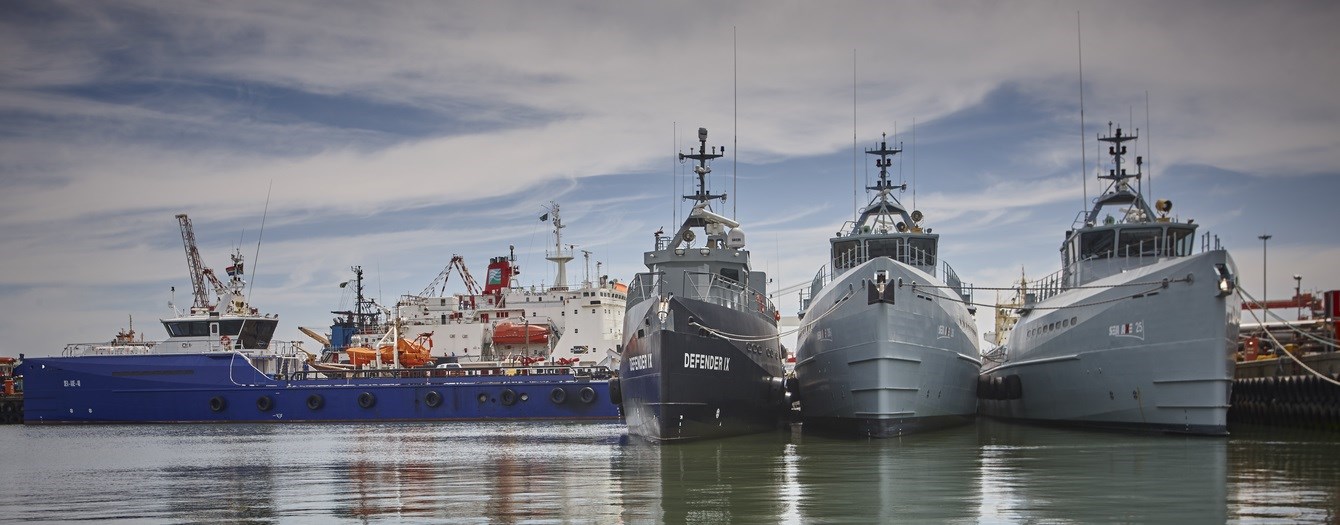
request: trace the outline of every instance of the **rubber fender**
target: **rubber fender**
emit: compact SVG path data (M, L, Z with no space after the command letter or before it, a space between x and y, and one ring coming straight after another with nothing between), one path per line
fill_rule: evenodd
M1022 382L1020 377L1016 374L1012 374L1003 378L1004 392L1005 399L1013 400L1022 399Z
M619 378L616 377L609 380L609 384L610 400L612 404L618 405L622 405L622 399L621 382Z

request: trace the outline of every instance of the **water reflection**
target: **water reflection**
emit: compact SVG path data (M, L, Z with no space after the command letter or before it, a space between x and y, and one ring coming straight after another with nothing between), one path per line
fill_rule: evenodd
M660 447L627 437L621 424L487 423L455 424L49 427L0 427L0 471L15 482L5 484L0 513L8 521L28 523L123 519L140 523L215 522L392 522L509 523L534 522L653 523L894 523L1295 522L1334 523L1340 506L1340 444L1333 433L1307 433L1293 430L1236 428L1228 439L1116 434L1018 425L984 420L975 425L884 440L848 439L790 431Z
M847 439L805 434L798 435L794 449L796 469L797 516L805 523L843 522L882 523L900 522L911 523L949 522L974 518L978 504L977 434L966 429L947 429L882 440Z
M655 445L636 438L629 440L612 462L619 482L618 495L623 508L620 519L630 522L688 523L777 522L784 508L776 491L784 477L784 453L789 436L781 432L669 445Z
M1227 517L1227 441L1221 438L1126 434L1057 429L985 421L978 425L980 444L980 472L982 503L977 512L986 521L998 520L1009 521L1034 520L1064 523L1124 522L1223 522Z
M1251 521L1340 523L1340 446L1335 433L1293 429L1282 431L1274 428L1243 425L1233 428L1233 438L1229 444L1229 454L1233 466L1229 499L1229 514Z

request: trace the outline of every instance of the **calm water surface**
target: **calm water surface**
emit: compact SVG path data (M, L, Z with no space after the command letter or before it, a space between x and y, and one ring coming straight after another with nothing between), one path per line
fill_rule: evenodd
M489 423L326 425L0 426L0 522L37 523L101 520L140 523L321 523L346 522L499 523L1218 523L1336 523L1340 518L1340 442L1335 434L1253 427L1237 428L1228 439L1130 435L1025 426L983 420L974 425L891 440L844 439L805 433L799 427L770 434L670 446L654 446L629 437L619 424Z

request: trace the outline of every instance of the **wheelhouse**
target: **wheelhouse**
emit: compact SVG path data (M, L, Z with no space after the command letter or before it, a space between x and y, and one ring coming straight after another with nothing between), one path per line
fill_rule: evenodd
M227 318L211 317L206 319L194 318L162 320L164 326L171 338L200 338L219 339L226 336L235 348L248 349L263 349L268 347L277 328L278 320L274 318L251 317L243 318Z

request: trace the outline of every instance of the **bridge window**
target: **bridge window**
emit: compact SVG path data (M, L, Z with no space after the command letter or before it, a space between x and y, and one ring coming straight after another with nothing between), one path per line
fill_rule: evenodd
M932 238L909 238L908 264L922 266L934 266L936 263L936 240Z
M1192 254L1195 238L1193 229L1187 228L1169 228L1168 233L1168 253L1175 256L1188 256Z
M856 258L857 254L859 241L853 240L849 241L834 242L832 254L834 268L842 269L854 267L857 262Z
M881 257L888 257L897 259L901 256L902 239L874 239L868 240L866 244L869 258Z
M1157 255L1162 236L1162 228L1125 228L1120 230L1117 253L1121 256L1150 256Z
M1080 260L1095 259L1099 259L1111 257L1115 238L1115 231L1111 230L1096 230L1081 234L1080 251Z

